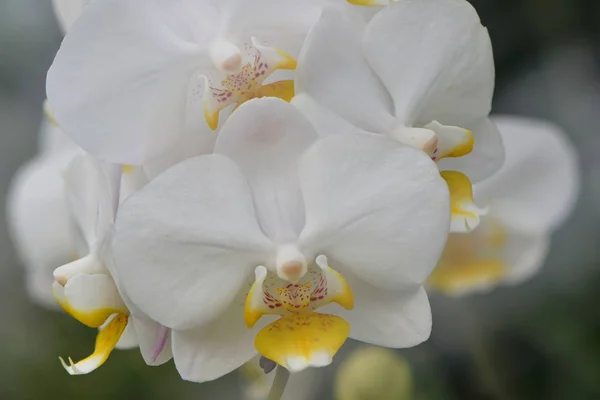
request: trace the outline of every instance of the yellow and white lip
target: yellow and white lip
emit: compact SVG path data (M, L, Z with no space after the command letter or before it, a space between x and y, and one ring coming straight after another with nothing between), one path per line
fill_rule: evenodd
M473 151L474 141L474 137L472 131L456 126L443 125L436 121L431 122L423 127L436 133L437 145L434 154L432 154L432 158L436 161L445 158L452 158L465 156Z
M506 275L506 270L503 262L498 259L475 259L471 260L465 260L460 263L447 264L442 262L429 277L428 284L439 292L449 295L459 295L466 292L481 290L491 287L498 283Z
M506 243L504 229L497 223L490 221L475 231L465 234L450 234L444 251L436 268L428 280L428 285L439 292L449 295L460 295L468 292L483 291L494 286L502 280L508 273L507 266L501 254Z
M240 66L239 72L227 73L225 79L220 82L220 87L213 86L205 76L203 103L205 120L211 129L216 130L218 126L220 111L232 104L236 107L253 98L270 97L277 97L289 102L295 94L293 80L283 80L267 84L263 83L275 70L292 70L296 68L297 64L296 60L288 54L281 50L263 46L253 37L252 42L255 53L252 61ZM241 61L241 55L238 59L233 47L225 46L221 43L218 51L214 49L215 56L224 66L220 69L225 72L238 70L236 62Z
M353 295L347 283L341 274L329 267L325 256L319 256L316 263L320 269L318 278L310 274L298 283L285 282L282 287L266 284L268 270L261 265L255 269L255 281L247 295L245 307L245 321L248 327L253 327L262 315L279 315L279 319L263 328L255 337L255 346L260 354L293 372L297 372L309 367L320 367L330 364L333 357L346 340L350 332L350 325L343 319L337 316L315 312L316 308L335 302L348 309L353 309Z
M101 366L107 359L119 340L127 325L129 312L123 302L111 277L104 274L75 274L62 285L56 280L53 284L53 290L56 301L67 313L82 323L93 328L100 328L96 340L95 350L92 355L76 363L69 358L68 364L60 357L61 362L69 374L73 375L86 374Z
M87 374L93 371L103 365L116 345L126 328L128 321L128 315L120 314L113 314L105 326L100 329L96 339L95 350L91 355L76 363L69 357L68 359L69 363L67 364L62 357L58 357L67 372L71 375L80 375Z
M488 208L481 208L477 206L474 200L472 185L468 177L460 172L454 171L442 171L441 176L446 182L448 186L450 194L451 214L451 232L460 232L464 233L469 232L476 228L479 224L482 216L488 214Z

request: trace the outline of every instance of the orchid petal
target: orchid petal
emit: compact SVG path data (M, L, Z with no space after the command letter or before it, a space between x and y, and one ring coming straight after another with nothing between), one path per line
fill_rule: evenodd
M487 214L488 210L485 208L480 208L475 202L473 198L473 190L471 182L466 175L456 171L442 171L441 176L447 183L450 195L451 215L451 232L459 232L463 233L468 232L474 229L479 225L481 216Z
M498 171L504 162L505 152L500 133L492 121L486 118L474 122L464 127L469 129L473 136L474 143L472 151L465 155L454 158L445 158L438 161L438 165L441 170L454 170L459 171L467 175L473 183L477 183L489 177Z
M302 113L312 124L320 136L325 136L341 134L369 133L361 129L356 126L351 124L333 111L322 106L314 100L311 96L306 93L300 93L292 99L291 104L298 108Z
M129 318L128 323L115 346L115 349L122 350L128 350L133 349L139 346L137 335L134 327L131 322L131 318ZM107 321L108 323L104 325L108 325L111 321Z
M183 379L195 382L201 382L214 380L238 368L257 354L254 344L254 338L261 328L269 321L271 317L264 317L253 329L247 329L244 323L243 306L234 303L230 308L223 313L214 323L204 328L182 331L173 331L173 353L176 367Z
M136 335L139 342L140 351L146 364L155 366L164 364L172 358L171 343L171 333L169 329L144 316L134 315L132 320Z
M492 49L487 31L481 24L477 13L469 3L462 0L405 0L388 6L380 11L369 23L365 32L363 50L371 66L379 76L392 96L398 118L404 125L423 125L435 120L443 124L465 127L472 120L484 117L490 112L494 81L494 73Z
M186 123L185 111L190 81L197 70L207 66L206 43L204 28L213 25L202 22L214 19L214 10L207 6L200 10L189 2L166 2L159 0L109 0L91 3L66 36L48 73L47 86L48 97L58 120L67 135L86 150L111 162L138 165L172 147L183 134Z
M170 328L183 329L199 326L213 319L227 307L257 265L265 260L272 252L272 244L260 230L256 218L250 190L239 168L230 160L219 154L188 159L166 171L124 202L119 209L115 237L113 241L117 280L134 304L152 319Z
M346 277L355 297L355 308L351 310L343 310L335 306L328 306L319 311L332 313L340 316L350 323L351 329L350 337L356 340L381 346L396 348L403 348L415 346L428 339L432 325L432 317L427 295L422 286L403 289L399 288L392 290L382 290L369 284L352 274L346 273Z
M30 161L18 171L13 179L7 198L6 221L19 257L31 278L28 287L35 292L30 293L37 299L45 299L44 304L56 304L52 298L51 284L53 280L52 272L56 267L72 260L75 247L69 222L69 213L62 174L76 153L67 152L43 156ZM45 286L39 284L40 281L46 282Z
M507 274L504 280L507 284L515 285L523 282L535 275L544 264L550 248L551 240L549 235L534 233L536 234L530 234L507 227L507 242L504 251L504 257L508 269Z
M556 228L562 223L573 209L579 190L580 178L575 151L560 128L548 123L524 118L508 117L498 117L495 121L499 126L506 149L506 162L499 172L488 179L476 185L475 189L476 197L489 202L494 214L506 225L530 232L547 232Z
M299 61L296 77L296 92L308 94L320 104L332 110L351 123L363 129L374 132L384 132L392 128L394 121L392 114L392 102L384 86L372 70L363 56L360 42L364 26L360 16L355 16L349 12L343 13L330 8L325 8L319 21L307 36Z
M91 0L52 0L54 11L59 22L59 24L63 32L67 31L81 14L84 8Z
M391 290L403 286L420 285L433 269L442 251L449 230L450 210L448 189L436 166L423 152L400 144L385 135L360 135L337 135L320 140L300 160L299 173L306 209L306 225L300 237L300 243L309 254L323 254L339 262L339 272L344 275L347 270L374 286Z
M99 327L103 325L110 315L117 313L128 315L129 313L119 294L114 282L110 276L102 274L79 274L72 277L63 287L56 282L53 285L56 300L67 313L82 323L90 327Z
M297 160L317 138L317 132L295 107L279 99L266 98L252 100L242 105L231 115L219 134L215 148L215 153L224 155L234 161L240 167L250 186L259 223L265 234L277 243L295 241L304 224L304 211L297 173Z
M93 371L103 365L118 342L128 323L128 316L121 314L115 314L110 321L99 332L96 338L95 349L93 354L75 364L70 357L68 359L69 365L60 357L61 364L70 375L78 375L87 374Z

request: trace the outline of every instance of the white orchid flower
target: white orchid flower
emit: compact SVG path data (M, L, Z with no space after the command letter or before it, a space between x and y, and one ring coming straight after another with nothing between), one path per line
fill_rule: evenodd
M163 363L170 359L169 338L168 330L140 313L133 316L130 308L126 305L108 268L112 262L110 251L110 239L113 231L114 215L118 202L121 170L119 166L111 166L101 163L88 155L81 155L72 160L66 175L67 195L69 202L69 210L73 217L82 239L78 251L86 256L57 268L54 272L55 281L52 286L56 300L66 312L89 327L100 328L96 341L95 351L92 355L75 364L69 357L69 365L61 358L62 365L71 375L86 374L102 365L115 347L124 348L139 346L146 362L155 365Z
M444 254L429 281L431 288L446 294L457 295L489 290L501 284L517 284L533 276L543 264L549 249L552 232L560 226L572 210L577 198L580 179L576 154L564 133L557 127L546 122L514 117L496 117L495 121L502 135L506 150L506 162L498 173L475 186L476 196L490 200L490 214L484 218L481 225L471 233L450 235Z
M64 32L68 32L67 31L81 14L84 8L91 0L52 0L53 8L61 29Z
M7 198L6 218L11 237L21 262L26 270L26 281L28 292L37 303L50 308L56 305L52 295L51 286L53 280L52 271L58 266L71 260L75 250L73 243L74 235L69 221L62 174L75 154L71 152L53 154L41 154L20 168L13 179Z
M128 298L149 317L172 329L174 361L183 379L197 381L213 380L233 370L255 356L257 351L292 371L328 363L347 337L390 347L410 347L427 339L432 325L428 300L421 284L436 264L447 236L449 221L448 190L433 162L425 154L381 135L338 135L318 140L316 131L296 108L277 98L254 99L239 107L222 128L213 154L189 159L164 172L121 205L116 222L116 234L113 245L118 277ZM351 311L332 306L313 312L334 301ZM271 314L280 318L261 329L272 320Z
M77 257L78 232L74 231L68 206L64 177L70 163L76 157L85 152L73 143L64 133L57 124L47 102L44 106L45 117L40 127L38 153L33 159L29 161L15 174L7 196L6 218L12 240L22 263L26 270L26 282L28 293L33 300L45 307L56 308L56 302L52 293L53 271L59 266L67 263ZM154 174L174 162L185 158L183 152L168 152L166 160L157 160L144 166L144 172L140 168L124 167L121 192L124 197L146 180L146 168ZM195 151L199 148L190 139L181 144Z
M307 37L299 62L296 77L297 96L293 101L322 133L344 131L384 133L401 142L422 150L435 160L450 189L452 212L452 231L464 232L475 228L485 210L474 204L470 180L478 181L492 174L502 164L503 152L500 136L488 118L494 85L494 66L489 36L471 5L463 0L405 0L382 9L368 24L359 21L350 13L328 8Z
M275 73L296 68L294 55L298 53L306 33L318 17L321 4L332 0L193 0L106 0L91 3L66 36L48 73L47 86L48 97L65 132L78 144L91 153L111 162L138 165L161 154L173 146L187 129L198 135L211 135L210 129L217 129L221 110L238 105L254 97L275 96L289 101L294 93L292 79Z

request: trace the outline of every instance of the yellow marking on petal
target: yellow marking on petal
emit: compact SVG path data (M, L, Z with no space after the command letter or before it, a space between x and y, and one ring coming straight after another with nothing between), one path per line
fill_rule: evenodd
M64 368L71 375L79 375L89 373L101 366L108 358L110 354L115 347L126 327L128 322L128 316L121 314L117 314L105 327L100 330L96 338L95 349L93 354L75 364L70 357L68 365L60 356L59 358Z
M346 1L350 4L361 6L383 6L388 5L394 2L394 0L348 0Z
M343 276L337 271L329 266L327 257L323 255L316 256L315 262L321 270L321 279L318 286L311 295L311 300L314 309L325 305L334 302L349 310L354 309L354 300L352 290Z
M447 158L460 157L464 156L472 152L474 144L474 137L472 131L468 130L464 130L465 135L464 139L465 140L451 148L443 154L437 155L437 159Z
M235 108L254 98L269 97L277 97L289 102L294 95L294 80L285 80L263 85L264 81L276 70L294 70L298 64L295 59L282 50L262 46L253 37L252 42L256 52L253 62L245 64L239 73L231 74L221 81L221 87L211 87L206 77L203 101L204 115L207 123L211 129L216 130L219 123L219 112L229 106L235 104Z
M350 332L350 325L344 319L333 315L310 312L312 313L286 315L262 329L255 338L255 346L259 353L265 357L270 359L283 366L292 372L296 372L311 366L318 367L330 364L334 356L346 340Z
M432 159L437 160L450 157L460 157L468 154L473 150L474 142L474 137L471 131L457 126L447 125L442 125L437 121L433 121L423 127L434 132L437 139L436 148L432 154Z
M276 63L276 69L291 70L295 70L297 67L297 61L290 55L286 52L282 50L277 49L273 49L274 51L282 57L282 59Z
M490 228L489 226L489 231L487 234L487 239L489 243L492 248L499 248L506 245L507 239L507 235L506 231L498 221L493 219L489 221Z
M334 302L340 305L346 309L350 310L354 308L354 301L353 294L347 282L343 276L337 271L329 267L328 272L336 277L341 286L337 293L331 298L331 302Z
M475 204L473 196L472 184L467 176L457 171L442 171L441 176L446 182L448 186L450 194L451 212L451 232L468 232L476 228L480 221L480 216L487 214L487 209L481 209Z
M214 110L209 106L209 101L205 100L204 101L204 113L205 119L208 125L212 130L216 130L218 126L219 122L219 115L221 108Z
M134 173L136 168L135 166L123 164L121 168L122 170L122 174L130 174Z
M451 262L445 262L442 258L442 261L430 276L428 280L429 285L442 293L451 294L459 293L467 289L471 289L477 287L485 287L499 282L506 272L504 264L501 260L495 259L481 259L465 260L458 264L457 261Z
M275 82L262 86L259 90L256 97L276 97L281 99L289 103L295 94L294 81L292 80L284 80L282 81Z
M53 111L48 101L46 99L43 104L43 111L46 118L50 123L51 125L55 127L59 127L59 125L56 119Z
M276 288L275 290L283 304L284 309L293 313L297 313L309 308L311 300L310 299L312 282L306 282L299 285L295 284L291 284L283 288Z
M70 304L68 300L59 296L54 291L54 297L56 301L66 313L85 325L92 328L97 328L104 324L110 316L116 313L120 313L120 310L110 308L106 308L91 310L81 310L77 309Z
M252 285L245 302L244 317L245 323L248 328L252 328L261 317L266 314L266 310L262 306L262 300L263 296L262 285L264 278L259 281L258 277ZM265 270L265 277L266 275L266 268Z

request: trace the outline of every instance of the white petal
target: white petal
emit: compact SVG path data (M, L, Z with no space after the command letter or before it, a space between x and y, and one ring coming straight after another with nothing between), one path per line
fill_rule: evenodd
M68 138L59 126L55 119L54 114L48 102L45 100L43 108L45 117L40 127L39 136L39 148L42 153L46 154L63 152L64 151L70 151L81 150L72 140Z
M324 10L319 21L307 36L299 61L296 77L296 92L308 94L320 104L332 110L352 124L371 132L384 132L392 128L394 121L392 114L392 101L383 85L369 66L362 53L361 42L364 25L360 17L349 12L345 13L329 8Z
M31 299L38 304L46 308L53 310L57 310L60 308L55 299L53 293L52 286L54 279L50 271L44 272L28 272L25 277L25 281L27 292Z
M317 132L298 109L282 100L274 98L265 98L252 100L242 105L231 116L221 130L215 146L215 153L225 155L237 163L250 185L260 226L267 236L277 243L295 241L304 224L304 210L297 173L297 160L317 138Z
M53 0L52 3L53 3L54 11L59 22L61 29L65 32L70 28L75 21L81 14L84 8L91 0Z
M185 134L172 150L167 151L160 156L150 160L143 165L143 170L150 181L161 173L176 164L191 157L212 153L217 136L213 131L208 132L189 132Z
M85 274L79 274L74 276L68 281L64 287L64 297L69 304L71 308L80 313L90 313L101 310L111 310L128 314L128 310L122 300L114 282L110 276L102 274L95 274L91 275Z
M146 363L154 366L164 364L172 358L171 341L171 333L169 329L144 316L135 315L132 319L135 329L136 337L139 342L140 351Z
M565 135L559 128L546 122L514 117L499 117L494 120L500 129L506 150L506 161L501 170L490 178L476 185L475 192L478 199L489 202L492 211L502 222L514 228L534 232L546 232L559 226L573 209L579 191L580 175L575 151Z
M58 120L67 135L83 148L111 162L137 165L172 147L182 135L186 124L185 112L189 84L195 72L207 63L205 56L206 36L210 34L202 30L215 25L203 23L211 19L211 7L191 6L189 2L167 2L159 0L105 0L91 3L66 36L48 73L47 86L48 97Z
M66 153L62 154L44 156L33 160L21 168L16 174L12 182L7 197L6 219L13 243L22 262L29 272L45 276L52 281L52 271L57 267L72 260L75 247L69 217L65 191L62 175L68 164L76 153Z
M448 235L450 216L449 194L447 186L440 176L437 166L421 151L400 144L386 135L337 135L320 140L301 158L299 174L306 208L306 226L299 239L309 254L322 254L332 257L340 263L340 272L347 270L376 287L394 290L401 286L420 285L436 265Z
M539 234L529 234L508 228L506 233L507 241L503 256L505 260L507 268L507 274L504 278L504 282L508 284L519 284L535 275L544 264L547 255L550 249L550 245L551 241L549 235Z
M372 286L346 273L348 282L352 289L355 300L355 308L351 310L330 307L327 311L340 316L350 323L351 329L350 338L380 346L395 348L403 348L415 346L428 339L432 329L432 319L430 307L427 295L423 287L413 288L409 290L393 291L382 290Z
M223 156L211 155L189 159L169 169L128 199L120 206L116 226L116 235L113 242L116 268L119 283L130 299L149 317L168 327L182 329L201 325L217 316L226 308L257 265L261 264L270 253L272 244L262 233L257 222L249 188L237 166Z
M302 113L312 124L320 136L327 136L341 134L364 133L368 133L344 119L333 111L326 108L316 102L311 96L306 93L300 93L293 98L291 103L299 109Z
M220 318L210 325L204 328L182 331L173 331L173 355L177 369L183 379L195 382L202 382L216 379L238 368L257 354L254 345L254 338L259 330L271 319L267 317L263 318L253 329L249 329L244 325L243 308L242 304L233 304Z
M379 76L394 99L396 115L404 125L426 124L435 119L445 125L464 126L472 120L484 117L489 113L494 84L494 72L492 50L487 30L482 27L476 12L469 3L462 0L431 0L427 1L401 1L386 7L369 22L364 36L364 51L372 67Z
M463 126L472 132L474 140L473 150L468 154L460 157L452 158L445 158L437 162L440 170L453 170L461 172L467 175L473 183L475 183L487 178L497 172L502 165L505 159L505 152L500 133L494 123L487 118L485 118L477 122Z
M259 0L249 1L241 0L224 2L223 11L228 14L226 19L228 23L225 29L240 38L256 37L262 42L268 42L269 46L275 47L283 50L295 57L299 52L304 39L308 31L314 24L318 18L322 7L329 0Z
M69 210L74 222L87 243L89 253L96 253L112 227L118 202L121 177L120 172L120 166L110 165L99 160L88 154L84 154L76 157L72 160L65 174L65 187L67 191L67 199L69 206ZM118 174L113 173L116 168Z
M127 325L115 347L116 349L123 350L127 350L135 348L139 346L139 345L135 329L130 319Z

